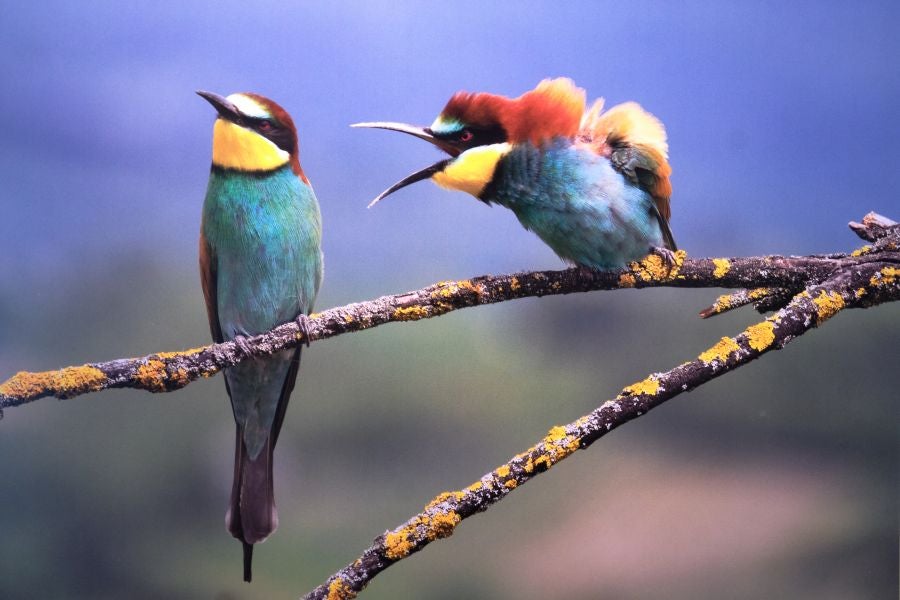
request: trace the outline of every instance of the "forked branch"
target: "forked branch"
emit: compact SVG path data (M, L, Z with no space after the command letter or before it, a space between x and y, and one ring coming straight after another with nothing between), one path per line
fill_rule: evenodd
M588 447L600 437L668 400L741 366L770 351L779 349L813 327L819 326L843 309L870 306L900 299L900 271L897 252L900 242L896 225L875 240L877 245L864 247L852 254L858 256L881 256L878 261L845 262L822 281L810 284L790 298L785 306L769 317L732 337L724 337L694 359L662 373L653 373L643 380L625 387L615 398L605 402L592 412L567 425L554 427L536 444L485 475L465 489L440 493L423 510L398 527L381 535L356 559L305 596L304 600L346 600L356 597L378 573L437 539L450 536L461 521L496 504L512 491L575 452ZM772 286L725 297L701 314L707 316L769 296L783 297L789 287L773 283L764 276L757 280ZM741 303L722 300L739 296ZM718 265L725 271L727 264L719 260ZM779 258L772 263L797 260ZM769 294L763 293L770 288L778 291ZM846 260L835 256L827 260ZM739 261L730 258L731 265Z

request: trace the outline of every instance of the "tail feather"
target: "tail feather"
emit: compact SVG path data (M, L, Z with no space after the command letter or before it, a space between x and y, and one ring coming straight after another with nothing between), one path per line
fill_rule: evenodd
M302 348L297 348L294 353L284 381L268 439L256 458L251 458L247 450L241 425L237 424L236 433L233 483L229 508L226 514L226 526L231 535L243 542L244 564L244 581L251 582L253 545L264 541L278 526L278 517L274 499L273 476L273 453L283 422L288 402L297 377Z
M253 544L263 542L278 526L278 518L274 499L273 476L273 445L270 438L263 450L254 460L247 453L240 426L238 427L235 448L234 478L229 509L226 514L226 526L232 535L243 542L244 558L244 581L251 582L252 572L252 556Z

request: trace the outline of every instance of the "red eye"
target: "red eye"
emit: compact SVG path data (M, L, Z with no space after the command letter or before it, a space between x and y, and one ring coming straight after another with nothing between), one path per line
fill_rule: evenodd
M474 136L472 132L468 130L463 130L461 134L460 135L459 140L462 142L467 142L472 140Z
M261 131L269 131L272 129L272 125L270 121L266 120L263 120L258 123L258 129Z

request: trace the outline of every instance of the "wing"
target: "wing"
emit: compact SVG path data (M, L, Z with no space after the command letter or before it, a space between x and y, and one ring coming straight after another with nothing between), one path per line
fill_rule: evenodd
M671 185L669 181L671 170L664 158L657 153L654 149L620 142L613 144L610 159L612 166L621 173L632 183L649 193L654 201L653 211L659 223L663 236L666 248L676 252L677 248L668 223L671 212L669 199L671 194Z
M579 139L593 148L596 153L608 157L613 167L622 174L632 183L650 194L655 204L654 211L662 232L666 247L674 251L676 247L668 222L671 214L670 206L671 186L669 179L671 169L667 161L668 146L664 127L658 119L635 103L629 102L615 106L603 113L603 100L598 100L585 114L582 120Z
M298 346L295 351L283 385L276 411L271 432L273 448L277 442L285 415L290 396L295 386L299 368L302 346Z
M218 314L217 291L217 271L216 258L201 229L199 241L199 260L201 283L207 309L210 330L214 341L219 344L224 341Z

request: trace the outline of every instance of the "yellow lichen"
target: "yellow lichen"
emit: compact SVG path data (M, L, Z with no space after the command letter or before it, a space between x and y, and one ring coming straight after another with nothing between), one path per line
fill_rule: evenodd
M396 532L390 532L385 535L385 556L391 559L397 560L407 556L415 545L407 538L412 533L405 527Z
M551 443L556 442L566 437L566 431L565 427L561 426L555 426L550 429L545 437L545 442L549 442Z
M718 279L724 276L730 271L731 265L730 261L726 258L714 258L713 261L715 268L713 274L714 278Z
M626 272L620 275L619 282L620 287L630 288L635 286L636 282L635 276L631 273Z
M624 390L625 393L631 395L656 395L659 391L661 386L655 377L651 375L647 378L641 381L628 386Z
M431 295L434 297L439 297L449 298L459 289L451 283L447 282L439 286L438 290Z
M107 381L106 375L97 368L87 365L75 367L70 367L56 371L34 372L20 372L0 385L0 395L22 399L32 398L44 394L51 394L61 398L73 396L78 394L102 389Z
M351 600L357 597L357 593L353 591L341 577L337 577L328 585L328 591L327 600Z
M510 283L510 289L513 291L518 291L521 287L521 285L517 277L512 277Z
M769 347L775 341L774 328L774 323L767 320L747 328L744 333L746 334L749 346L755 350L762 351Z
M885 267L880 270L880 272L871 278L870 283L873 287L877 287L894 284L900 274L900 268L892 267Z
M817 311L818 323L822 323L833 316L839 311L844 308L845 304L843 297L838 292L827 292L821 289L818 297L813 299Z
M350 323L354 322L354 317L350 314L345 314L343 317L343 318L346 323Z
M466 489L471 492L475 492L482 488L484 484L480 481L478 481L468 486Z
M439 494L428 503L425 508L426 511L432 509L436 508L440 504L446 502L455 497L455 495L453 492L445 491Z
M171 377L172 382L178 387L183 387L188 384L191 380L188 374L187 370L181 368L177 368Z
M630 265L631 270L644 281L668 281L676 278L683 263L687 255L685 251L681 250L674 253L674 264L669 264L659 255L654 253L649 255L639 262L632 262ZM624 275L620 277L620 285L624 276Z
M160 352L154 355L160 358L167 359L181 357L185 357L191 355L197 354L205 350L207 347L197 347L181 351L171 352Z
M167 373L165 367L165 363L159 360L151 358L139 367L135 375L135 379L140 383L142 388L152 392L161 392L166 391L166 385Z
M768 296L771 290L768 288L761 287L749 291L748 296L752 300L758 300Z
M397 308L393 313L393 318L402 321L412 321L422 319L428 317L428 312L424 307L416 306L412 306L407 308Z
M504 484L505 487L509 489L513 489L517 487L518 483L515 479L508 479Z
M540 456L531 464L531 459L526 463L525 468L526 472L531 472L535 465L543 465L548 468L554 464L580 448L580 441L577 435L570 435L566 432L566 428L562 426L555 426L549 430L548 434L542 439L543 450Z
M865 245L851 252L851 256L856 257L868 254L874 249L871 245Z
M455 282L447 281L443 281L436 284L436 288L432 295L433 298L450 298L458 293L462 290L476 293L480 296L484 293L482 289L469 280L460 280Z
M715 361L725 362L732 354L735 354L741 349L734 339L728 337L724 337L713 346L699 355L699 359L707 365Z
M472 283L470 280L461 280L456 282L457 287L461 290L467 290L465 291L473 292L480 295L482 292L481 288Z
M862 298L867 292L866 288L862 287L855 290L854 294L857 299Z
M505 478L509 476L510 472L510 467L506 465L497 468L495 472L499 478Z
M433 540L439 538L444 538L450 536L455 528L461 520L461 516L453 510L446 513L440 512L432 516L427 525L426 534L429 540Z
M433 499L426 507L425 511L416 517L407 525L394 532L388 532L384 537L385 555L392 560L397 560L406 556L415 548L417 539L433 540L450 536L462 518L455 510L443 510L437 507L455 494L446 492Z
M715 301L712 306L713 313L719 313L724 312L731 308L732 304L733 294L726 294L724 295L720 295Z

